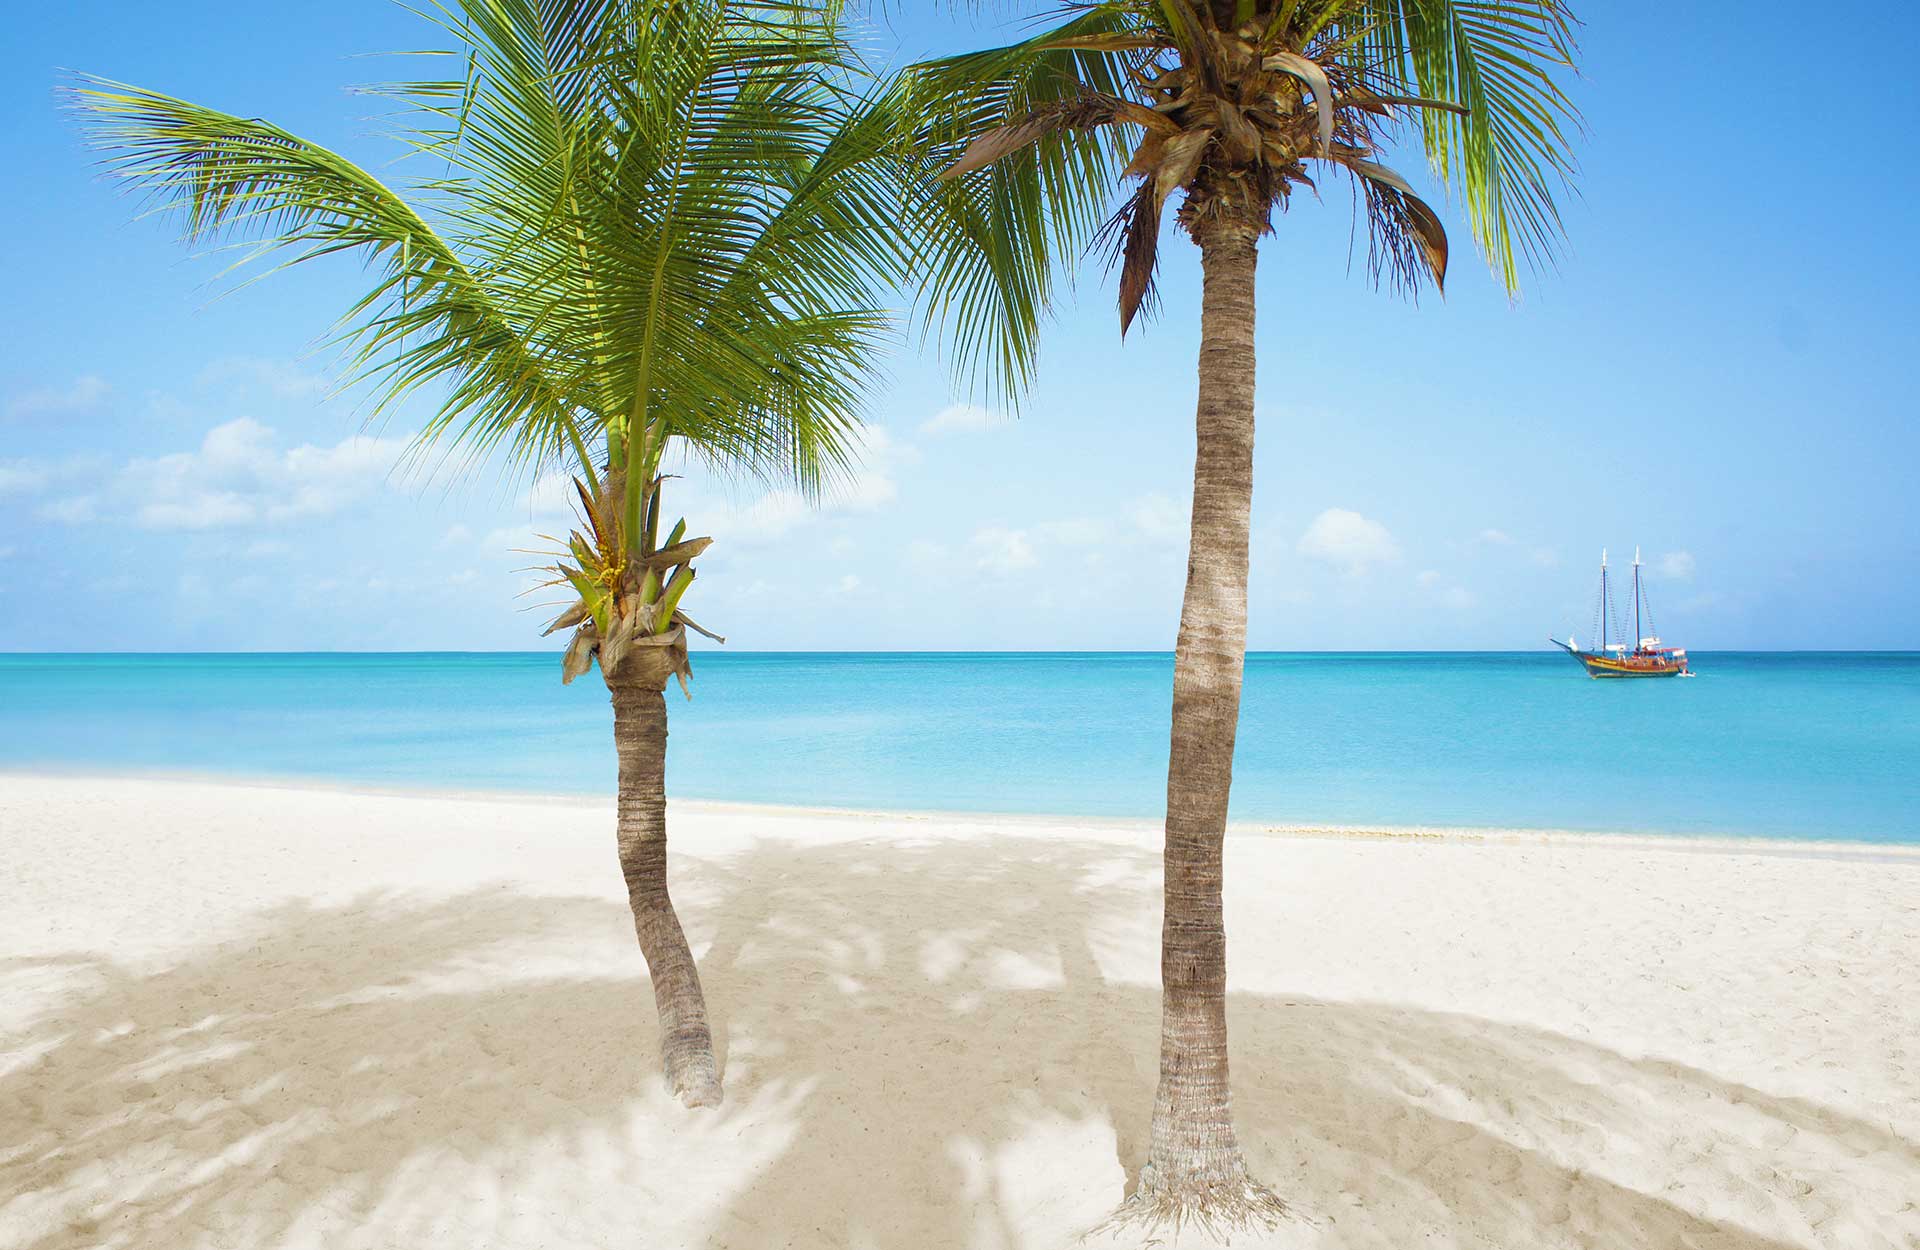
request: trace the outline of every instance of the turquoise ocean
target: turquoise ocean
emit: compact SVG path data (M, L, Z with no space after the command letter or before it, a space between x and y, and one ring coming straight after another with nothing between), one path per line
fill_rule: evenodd
M1920 843L1920 653L1696 653L1694 680L1594 682L1560 654L1255 654L1248 661L1232 813L1239 821L1356 826L1469 826ZM835 807L1152 817L1162 812L1172 658L1168 654L726 653L698 652L692 702L670 690L670 789L675 796ZM0 655L0 770L193 774L403 787L607 794L615 777L607 696L596 675L562 688L555 654L417 654Z

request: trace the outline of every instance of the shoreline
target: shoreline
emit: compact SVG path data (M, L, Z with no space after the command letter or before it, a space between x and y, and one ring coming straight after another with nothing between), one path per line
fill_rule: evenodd
M1233 820L1227 826L1227 837L1355 842L1479 844L1764 855L1904 862L1920 862L1920 843L1745 834L1583 830L1548 827L1413 825ZM551 807L557 804L611 808L614 796L580 792L467 789L421 785L393 785L312 777L254 776L169 770L25 769L0 765L0 785L13 781L144 783L337 796ZM669 794L669 812L716 817L733 815L872 823L926 824L950 831L1035 834L1067 831L1130 839L1158 838L1162 827L1159 818L1050 813L904 808L852 808L813 804L675 797Z

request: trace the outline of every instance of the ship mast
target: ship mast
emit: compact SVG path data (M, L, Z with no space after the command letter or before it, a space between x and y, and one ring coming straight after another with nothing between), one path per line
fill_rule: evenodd
M1640 579L1641 557L1640 548L1636 546L1633 568L1634 572L1634 596L1635 628L1633 641L1635 651L1639 649L1643 637L1641 623L1641 584Z
M1601 631L1602 643L1600 654L1605 655L1607 651L1607 630L1610 605L1610 598L1608 590L1607 551L1603 548L1601 569L1602 575L1602 592Z

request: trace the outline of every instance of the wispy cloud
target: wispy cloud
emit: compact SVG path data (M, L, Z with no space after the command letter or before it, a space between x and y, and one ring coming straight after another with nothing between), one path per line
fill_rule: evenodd
M991 410L977 405L963 403L948 406L920 424L919 429L922 434L939 435L986 430L1005 423L1005 418Z
M969 543L969 548L974 555L976 566L984 572L1004 573L1034 568L1038 563L1038 557L1027 531L999 526L989 526L976 530Z
M1110 527L1093 518L1080 517L1041 522L1034 526L1034 533L1045 542L1072 547L1086 547L1098 545L1106 541L1111 535Z
M90 495L80 495L48 502L36 510L39 517L64 524L84 524L99 519L98 499Z
M352 437L328 447L305 444L287 449L279 448L273 430L246 417L211 428L196 450L133 460L108 476L100 492L56 501L39 510L45 518L75 525L107 515L124 515L141 528L160 530L203 530L285 522L331 515L366 495L388 476L405 446L404 440Z
M1452 582L1438 570L1427 569L1419 572L1415 577L1415 585L1420 591L1442 607L1452 611L1465 611L1477 605L1478 599L1473 592L1458 583Z
M1680 581L1691 581L1696 574L1696 562L1694 556L1688 551L1680 550L1663 554L1658 561L1656 567L1660 575L1667 580Z
M1190 509L1184 504L1163 493L1153 492L1144 496L1132 507L1130 518L1136 529L1147 538L1167 540L1187 537Z
M15 494L29 494L37 491L45 485L49 476L46 466L35 461L18 459L0 461L0 495Z
M83 375L67 385L39 387L13 396L6 402L5 413L11 419L82 412L96 408L111 392L111 387L105 380L95 375Z
M1486 549L1498 549L1509 554L1505 558L1517 559L1524 558L1528 563L1541 568L1554 568L1561 562L1558 553L1552 548L1541 545L1531 545L1506 530L1495 527L1481 529L1472 539L1471 546Z
M1325 510L1315 517L1295 546L1301 555L1351 576L1361 576L1374 567L1395 562L1400 558L1400 550L1391 532L1382 524L1351 510L1333 508Z
M203 387L230 387L262 392L282 399L319 398L327 389L326 379L316 372L289 361L249 356L221 357L208 364L198 375L197 384Z
M945 545L931 540L923 539L915 539L907 545L906 558L909 565L924 571L944 571L951 559L951 555Z

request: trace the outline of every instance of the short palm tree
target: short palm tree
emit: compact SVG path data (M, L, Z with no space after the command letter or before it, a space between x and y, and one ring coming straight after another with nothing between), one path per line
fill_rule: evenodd
M1570 16L1560 0L1074 0L1051 29L1012 46L925 63L912 71L926 170L946 187L926 201L924 293L931 320L958 342L960 358L1009 391L1024 384L1058 264L1103 237L1118 261L1121 333L1152 300L1162 217L1178 192L1176 221L1201 251L1203 294L1190 559L1176 652L1164 854L1163 1003L1160 1074L1146 1162L1128 1213L1151 1219L1231 1220L1276 1214L1279 1200L1250 1177L1234 1132L1229 1093L1222 899L1223 847L1244 662L1253 463L1256 245L1297 191L1328 170L1352 176L1367 209L1373 273L1407 287L1444 282L1449 246L1438 213L1378 156L1406 123L1437 173L1456 190L1475 238L1505 285L1515 288L1519 260L1544 256L1558 227L1552 194L1570 170L1566 142L1576 117L1558 82L1571 63Z
M581 525L558 546L551 572L569 603L552 628L573 630L561 674L569 682L597 662L613 703L618 766L618 850L641 946L654 984L666 1078L687 1105L716 1103L722 1093L699 976L667 889L664 784L667 681L688 678L686 594L707 539L662 524L665 468L687 459L816 491L850 463L868 380L889 336L884 304L894 182L884 127L854 93L861 70L837 26L838 0L463 0L436 18L458 46L459 79L396 85L418 176L402 195L343 157L274 126L121 84L87 79L74 98L112 171L184 219L189 236L247 239L290 264L348 251L368 262L373 284L340 323L350 376L370 385L377 410L425 389L439 402L419 441L531 473L570 475Z

